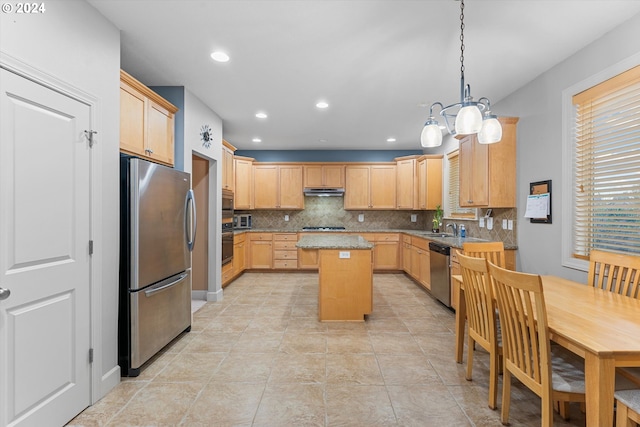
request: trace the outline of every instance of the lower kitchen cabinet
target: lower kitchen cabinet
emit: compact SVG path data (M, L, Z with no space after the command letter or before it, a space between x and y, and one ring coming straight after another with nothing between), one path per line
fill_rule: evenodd
M272 233L249 233L249 269L273 269L273 248Z
M273 255L273 269L298 269L298 251L296 247L297 239L297 233L275 233L273 236L273 246L274 250Z
M430 290L430 258L428 245L429 240L413 236L411 238L411 248L410 246L411 260L410 264L411 266L409 273L415 280L425 288Z
M234 275L233 272L233 262L229 262L221 267L221 274L222 286L225 287L232 279Z
M400 233L376 233L373 237L374 248L373 261L373 267L375 271L388 270L401 270L400 261L401 256L400 247Z
M240 234L234 236L234 254L232 264L233 262L233 273L234 277L243 272L246 268L246 254L245 250L246 244L246 234Z
M319 253L317 249L297 249L297 255L298 269L303 270L319 270ZM317 233L298 233L298 240L304 236Z
M411 275L411 236L406 235L402 234L402 263L403 271Z

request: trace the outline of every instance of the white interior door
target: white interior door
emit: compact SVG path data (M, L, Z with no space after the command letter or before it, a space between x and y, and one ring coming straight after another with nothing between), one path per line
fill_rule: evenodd
M90 106L3 69L0 76L0 287L11 294L0 302L0 425L63 425L90 404L90 251L90 149L84 130L90 129Z

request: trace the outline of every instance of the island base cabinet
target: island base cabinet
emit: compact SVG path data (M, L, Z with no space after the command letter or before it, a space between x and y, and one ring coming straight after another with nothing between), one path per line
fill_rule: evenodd
M373 308L373 273L372 250L323 249L319 251L319 321L364 321L364 316L371 313Z

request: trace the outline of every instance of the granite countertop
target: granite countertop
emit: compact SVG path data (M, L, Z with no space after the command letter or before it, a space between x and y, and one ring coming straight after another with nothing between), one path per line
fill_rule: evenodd
M361 236L337 234L327 235L322 235L310 235L301 237L295 246L303 249L371 249L375 246Z
M448 245L453 248L462 249L463 242L488 242L489 240L470 237L461 238L445 233L434 233L430 231L422 230L390 229L382 229L378 230L364 229L330 230L314 231L316 230L268 229L243 229L235 230L234 233L239 234L246 232L279 233L310 233L310 235L317 233L319 238L321 235L330 237L334 234L338 236L343 233L403 233L409 235L423 238ZM505 250L516 250L518 245L509 245L505 244Z

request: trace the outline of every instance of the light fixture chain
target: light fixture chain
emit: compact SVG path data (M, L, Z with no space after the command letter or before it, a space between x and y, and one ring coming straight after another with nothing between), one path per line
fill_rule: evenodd
M460 29L461 53L460 58L461 66L460 71L461 69L461 74L463 77L465 68L464 65L464 51L465 47L464 42L464 30L465 26L464 23L464 0L460 0L461 3L460 8L461 12L460 13L460 22L461 20Z

